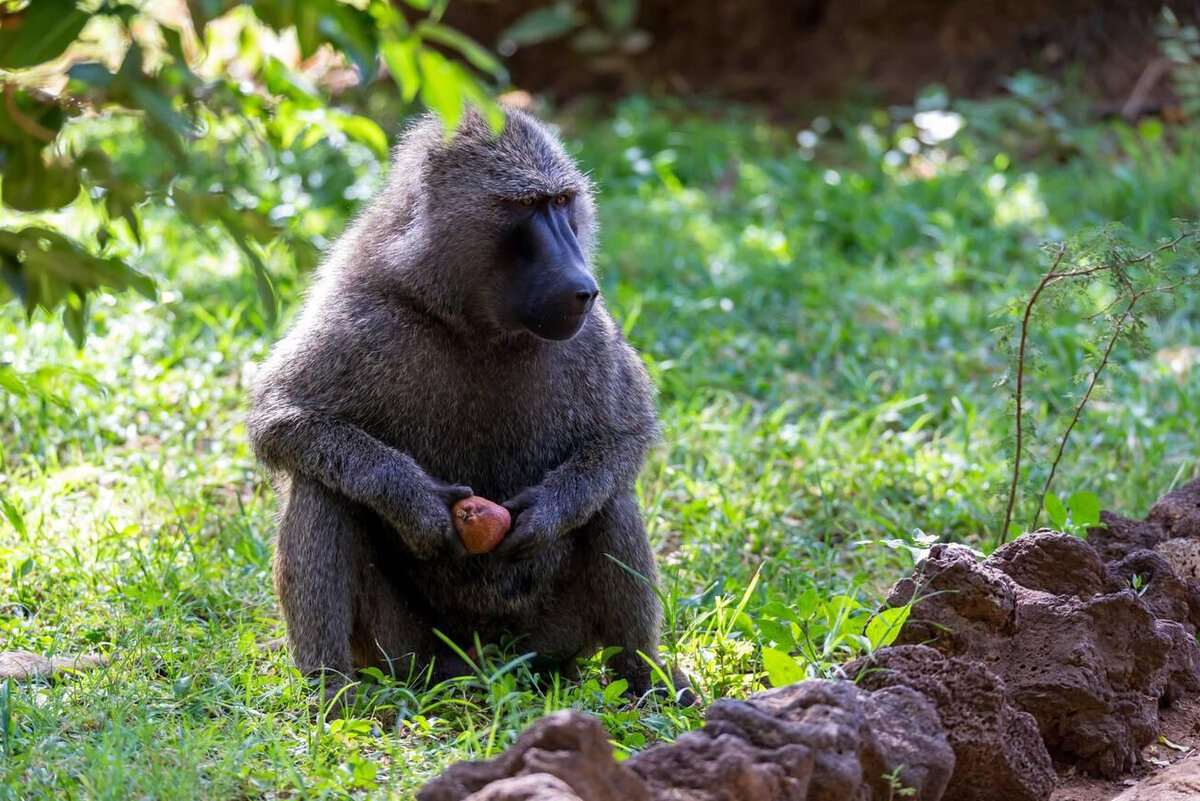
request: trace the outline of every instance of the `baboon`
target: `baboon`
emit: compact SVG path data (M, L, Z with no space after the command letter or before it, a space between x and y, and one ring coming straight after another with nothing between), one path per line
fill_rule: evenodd
M595 226L592 187L551 131L529 114L506 108L504 130L497 137L473 110L448 138L434 116L410 126L395 149L386 185L330 250L296 322L266 360L253 391L247 428L256 454L271 472L282 501L274 559L274 577L294 663L303 672L343 675L371 666L403 676L414 669L437 679L466 672L467 666L434 632L435 628L465 648L477 633L485 643L514 634L519 648L562 670L602 645L622 648L610 664L637 695L651 689L653 671L638 652L657 658L661 611L653 585L658 578L634 492L635 476L658 433L651 383L634 350L625 342L601 300L591 265ZM473 493L504 503L513 516L512 530L494 553L467 557L451 523L450 504Z

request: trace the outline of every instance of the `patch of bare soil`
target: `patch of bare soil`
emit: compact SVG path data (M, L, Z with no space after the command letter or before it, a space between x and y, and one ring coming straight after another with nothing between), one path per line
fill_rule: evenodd
M1157 740L1141 750L1142 762L1127 776L1115 781L1081 775L1074 766L1056 765L1060 781L1050 797L1051 801L1111 801L1167 768L1184 760L1200 759L1200 698L1180 699L1172 706L1161 711L1160 718L1162 736L1177 749Z
M639 3L634 25L644 33L647 47L631 54L607 51L591 56L574 46L572 34L520 48L505 60L517 86L566 98L587 94L618 95L632 92L717 93L724 97L788 107L820 100L862 97L864 89L887 102L910 102L917 90L937 82L958 96L1000 92L1002 79L1023 70L1060 76L1073 67L1085 90L1109 101L1123 101L1158 50L1154 28L1163 0L930 0L801 0L782 4L776 0L645 0ZM546 0L457 0L449 6L445 20L489 46L504 48L502 32L527 12L554 5ZM602 3L583 0L578 6L602 29ZM1195 3L1170 3L1185 22L1198 17Z

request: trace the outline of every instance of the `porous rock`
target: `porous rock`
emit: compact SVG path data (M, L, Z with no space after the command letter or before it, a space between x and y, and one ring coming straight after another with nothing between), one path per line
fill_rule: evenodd
M1088 530L1087 540L1105 562L1115 562L1138 550L1153 550L1169 538L1159 523L1150 521L1129 519L1106 510L1100 516L1102 525Z
M917 691L934 703L955 757L955 769L946 789L945 798L960 801L1046 801L1055 786L1055 775L1050 756L1042 741L1035 718L1015 706L1003 681L984 665L958 658L947 658L933 648L914 644L883 648L846 666L846 673L861 689L874 690L902 685Z
M1108 565L1109 573L1118 588L1133 587L1157 618L1174 621L1183 625L1189 634L1195 634L1200 628L1200 584L1182 577L1176 572L1168 559L1159 551L1137 550L1122 559ZM1188 540L1174 540L1169 542L1200 542Z
M1123 586L1112 577L1095 549L1082 539L1045 530L1030 536L1022 536L998 549L987 559L987 564L1007 575L1022 587L1056 595L1073 597L1084 602L1097 594L1119 591Z
M636 775L613 759L608 733L598 721L587 715L573 711L560 711L541 718L522 734L512 746L494 760L458 763L424 786L418 795L419 801L460 801L469 797L476 801L483 798L493 801L523 797L519 795L474 795L503 780L545 773L559 780L575 794L565 799L585 801L650 801L648 790ZM539 791L549 793L542 778ZM526 792L519 787L512 792ZM509 792L503 788L494 792Z
M1168 538L1200 538L1200 478L1180 487L1164 496L1150 509L1147 521L1160 525L1166 533Z
M718 700L709 710L704 728L683 735L674 743L655 746L618 765L613 758L606 731L595 719L577 712L558 712L537 722L505 752L494 760L454 765L420 790L420 801L659 801L887 801L907 787L910 801L939 801L954 770L955 757L932 701L916 690L898 684L864 692L848 682L810 681L757 694L744 701Z
M1117 796L1113 801L1196 801L1200 796L1200 758L1192 757L1182 760L1164 769Z
M648 783L656 801L732 801L749 798L758 801L883 801L897 794L888 777L895 776L899 787L912 789L912 801L934 801L941 798L954 768L954 756L931 701L908 687L890 687L866 693L846 682L809 681L756 694L745 701L719 700L709 710L706 726L671 745L658 746L635 756L625 763Z
M580 801L580 797L562 780L549 774L535 773L495 781L467 797L466 801Z
M1182 486L1162 497L1150 510L1144 521L1131 520L1107 511L1101 513L1101 522L1105 525L1088 530L1088 540L1106 562L1117 561L1138 550L1159 550L1172 563L1180 577L1200 578L1191 568L1200 565L1195 548L1186 545L1167 546L1174 540L1200 540L1200 478ZM1178 566L1169 554L1179 553L1183 557Z
M910 578L898 582L887 599L892 606L916 601L897 644L929 644L945 654L977 661L994 671L1006 684L1017 706L1034 716L1050 753L1077 762L1083 769L1112 777L1132 768L1139 758L1139 750L1156 736L1159 703L1168 701L1184 688L1200 681L1196 643L1177 622L1159 619L1132 588L1121 589L1086 542L1064 534L1036 531L1006 545L982 562L963 545L936 545Z
M1170 565L1172 569L1181 580L1200 581L1200 539L1186 538L1180 538L1163 541L1154 547L1154 551L1163 557Z
M745 731L732 726L721 727L710 724L701 729L684 734L673 743L653 747L630 758L625 764L641 776L648 786L655 801L739 801L744 798L759 801L789 801L806 799L814 764L812 752L805 744L789 743L767 745L753 742Z

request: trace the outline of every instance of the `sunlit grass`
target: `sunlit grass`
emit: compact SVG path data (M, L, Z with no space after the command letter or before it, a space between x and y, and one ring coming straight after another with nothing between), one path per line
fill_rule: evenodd
M640 490L671 610L667 648L694 677L706 700L761 687L759 612L815 589L821 599L848 593L870 604L910 562L909 552L863 542L911 537L915 530L983 546L996 534L1010 428L994 314L1029 287L1043 266L1036 245L1090 223L1121 219L1147 240L1170 232L1169 217L1200 217L1200 134L1090 126L1030 133L1033 143L1072 148L1065 162L1014 151L987 127L1009 112L1002 104L970 109L956 138L908 153L921 131L887 118L825 128L813 142L739 111L720 119L632 100L610 120L563 120L568 138L601 185L603 290L658 384L665 437L643 474ZM209 245L165 212L150 219L138 265L162 281L163 302L101 297L88 347L77 353L57 322L0 309L0 362L24 373L57 365L42 395L0 396L0 491L17 523L0 522L0 646L50 653L100 650L116 657L105 670L51 686L12 687L0 699L0 798L180 798L405 796L451 760L494 752L545 710L571 706L599 713L625 751L695 726L702 712L657 706L634 709L606 688L606 669L594 659L578 683L529 674L518 645L485 651L481 674L432 688L384 679L347 721L327 728L313 722L310 691L283 655L257 646L281 633L268 573L274 502L246 446L242 420L246 386L277 331L262 321L252 279L229 248ZM1108 505L1139 514L1160 492L1198 473L1195 432L1200 430L1200 314L1184 303L1150 332L1152 351L1145 359L1122 353L1108 393L1089 410L1060 472L1061 487L1096 492ZM1078 319L1066 312L1038 339L1043 369L1036 381L1044 412L1061 409L1083 356ZM279 258L276 264L284 315L294 312L302 283ZM92 222L79 210L67 223L85 231Z

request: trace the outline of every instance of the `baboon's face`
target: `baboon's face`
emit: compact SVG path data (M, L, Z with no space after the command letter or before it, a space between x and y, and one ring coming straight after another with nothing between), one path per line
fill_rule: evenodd
M506 328L523 329L546 340L567 340L576 335L583 326L600 291L590 272L578 238L579 224L575 192L564 191L553 195L540 194L502 200L504 223L500 238L500 287L495 296L500 307L496 316Z
M424 224L416 229L426 232L433 259L446 273L454 303L461 303L467 315L489 332L529 333L546 340L567 340L575 336L585 324L600 291L589 269L595 217L591 185L553 134L532 116L508 109L503 132L497 137L478 113L468 112L452 139L446 142L438 129L426 130L424 159L420 162ZM402 151L395 174L403 176L414 166L405 163Z

